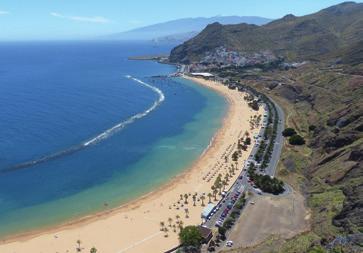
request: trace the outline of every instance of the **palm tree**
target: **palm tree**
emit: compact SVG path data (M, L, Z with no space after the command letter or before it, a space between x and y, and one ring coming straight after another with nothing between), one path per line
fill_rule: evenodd
M215 194L216 188L217 187L213 186L211 187L212 193L214 198L216 198Z
M168 231L169 231L165 226L164 231L165 233L164 237L168 237Z
M214 200L217 201L217 197L218 189L215 188L213 191L214 196Z
M82 248L81 247L81 240L78 239L76 243L78 244L77 251L77 252L81 252Z
M200 205L205 206L204 202L205 198L205 197L203 194L200 198L202 202L202 204Z
M186 208L184 209L186 216L186 218L189 218L189 212L188 208Z
M235 168L236 167L232 166L230 172L231 175L235 175Z
M229 180L230 174L228 173L226 173L225 177L225 181L228 182Z
M188 194L184 194L184 198L185 200L184 204L188 204L187 198L188 200Z
M222 188L223 186L222 182L220 182L218 183L219 195L223 194L222 193Z
M194 195L192 196L193 202L193 206L196 206L196 195Z
M90 250L90 253L96 253L97 251L98 250L94 247L93 246Z
M169 217L168 219L169 227L171 227L171 224L173 220L171 220L173 219Z
M180 221L179 226L179 227L180 232L183 228L183 224L184 225L183 221Z
M225 191L225 187L228 185L227 181L223 180L225 181L222 181L223 189L223 191Z
M209 203L212 203L211 198L213 195L209 192L207 196L208 196L209 200Z
M161 228L160 231L163 231L165 226L165 224L162 220L160 223Z

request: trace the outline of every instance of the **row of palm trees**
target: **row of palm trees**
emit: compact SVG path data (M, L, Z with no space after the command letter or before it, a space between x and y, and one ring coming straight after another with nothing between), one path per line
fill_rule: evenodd
M246 151L248 147L251 143L251 138L249 136L249 132L246 131L243 137L239 139L238 138L237 145L237 149L232 155L232 160L236 162L236 167L239 158L242 154L242 151Z
M196 206L197 199L199 202L199 198L201 201L201 205L204 206L205 206L205 204L204 202L206 198L207 197L203 194L198 198L198 193L193 194L193 195L185 193L184 195L182 194L180 194L180 201L184 203L184 204L188 204L188 200L189 196L191 196L193 201L193 206ZM212 193L208 193L207 195L209 199L209 203L212 203L211 198L213 195Z
M212 192L215 199L216 200L217 200L216 198L217 192L220 196L222 193L222 191L224 191L226 186L228 185L229 180L231 176L229 173L226 173L224 176L223 180L222 178L222 174L219 174L216 179L214 183L211 187Z
M257 128L261 121L261 115L255 115L252 117L251 115L250 120L250 125L251 129Z
M228 172L222 176L222 174L219 174L214 183L211 187L212 193L215 199L215 201L217 200L216 196L218 192L220 196L223 190L224 191L231 177L235 175L235 174L238 169L238 159L240 155L242 152L242 150L247 149L246 147L251 144L251 138L248 136L250 135L248 131L247 130L242 138L238 140L238 150L233 153L233 155L232 159L235 163L234 165L233 163L227 168ZM225 157L225 162L227 162L229 157Z

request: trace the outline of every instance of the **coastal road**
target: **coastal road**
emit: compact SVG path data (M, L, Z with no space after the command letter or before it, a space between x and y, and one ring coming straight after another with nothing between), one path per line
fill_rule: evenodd
M247 166L246 163L242 169L241 167L241 172L239 176L227 193L227 194L217 205L217 209L207 220L204 225L210 228L214 227L217 221L221 219L223 212L226 210L229 203L233 202L233 198L236 196L240 197L243 191L249 189L255 192L254 188L249 185L247 178ZM277 167L280 157L284 140L282 133L284 126L285 115L281 107L273 100L269 98L276 108L278 120L277 132L273 152L269 164L265 171L267 175L275 176L276 171ZM251 152L250 157L254 157L260 145L255 144ZM261 128L260 132L259 134L263 135L265 130Z
M279 121L278 122L277 131L273 152L268 166L266 169L266 173L271 176L275 176L276 171L277 167L281 154L282 149L284 142L284 138L282 134L282 132L284 129L285 116L283 111L281 107L273 100L269 97L269 98L274 104L276 108Z

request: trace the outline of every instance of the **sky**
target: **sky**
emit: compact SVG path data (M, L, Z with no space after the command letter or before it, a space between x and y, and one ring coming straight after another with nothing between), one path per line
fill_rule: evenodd
M276 19L290 13L299 16L309 14L344 1L338 0L216 0L91 0L0 0L0 40L36 40L59 39L83 39L120 32L139 27L181 18L196 17L209 17L221 15L226 16L232 15L245 16L258 16Z

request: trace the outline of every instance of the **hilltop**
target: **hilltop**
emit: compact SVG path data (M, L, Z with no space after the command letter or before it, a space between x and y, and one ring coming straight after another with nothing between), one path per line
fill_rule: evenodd
M358 43L363 37L363 3L348 2L335 6L333 6L310 15L299 17L290 14L282 18L261 26L248 24L224 25L217 23L210 24L203 31L193 38L172 50L170 58L171 62L177 62L190 63L202 60L205 55L209 53L213 53L217 48L223 47L230 51L234 51L244 54L249 53L262 52L266 50L270 51L277 56L296 61L301 60L315 60L324 56L338 49L342 49Z

